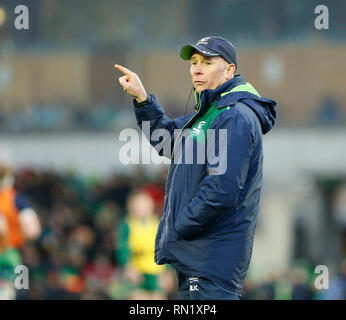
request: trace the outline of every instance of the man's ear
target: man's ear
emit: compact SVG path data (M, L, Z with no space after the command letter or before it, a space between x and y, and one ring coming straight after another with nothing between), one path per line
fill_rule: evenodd
M235 64L228 64L226 68L226 79L229 80L233 78L234 77L235 69Z

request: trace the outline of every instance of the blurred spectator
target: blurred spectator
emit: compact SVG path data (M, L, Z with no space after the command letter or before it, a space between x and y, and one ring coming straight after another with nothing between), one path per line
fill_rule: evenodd
M334 210L335 220L336 220L339 227L343 229L346 229L346 183L342 183L339 187L336 192L334 200Z
M328 125L339 124L341 119L342 119L342 110L338 102L334 97L333 95L326 95L323 99L315 117L315 123L319 125Z
M26 241L36 240L40 235L41 231L41 225L36 212L32 208L26 198L14 188L14 173L10 167L0 163L0 212L1 216L0 225L0 299L14 299L15 295L14 281L16 277L15 268L22 264L20 251Z
M291 274L292 278L291 280L292 286L292 295L291 299L294 300L312 300L314 296L314 293L312 288L309 283L308 273L307 269L302 266L297 266L295 267L294 267Z
M262 292L262 300L274 300L276 296L276 286L279 275L277 273L273 272L271 272L268 276L268 280L263 283L260 287L260 289Z
M346 300L346 258L342 258L344 259L341 261L338 274L330 281L330 285L329 289L325 290L320 296L321 299L330 300Z
M165 298L159 292L159 276L165 267L156 265L154 261L154 249L155 237L159 221L158 217L154 213L154 202L150 195L143 191L135 191L129 195L127 203L128 214L123 220L119 226L117 234L117 246L116 255L119 266L123 268L124 278L137 288L126 297L129 299L142 299Z

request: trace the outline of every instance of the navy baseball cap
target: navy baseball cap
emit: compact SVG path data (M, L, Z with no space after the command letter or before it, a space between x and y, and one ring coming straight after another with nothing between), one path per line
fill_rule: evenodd
M206 37L201 39L194 45L185 45L181 50L180 55L182 59L186 60L190 60L191 57L195 49L199 53L204 56L210 57L219 56L226 60L227 62L235 64L237 69L237 63L236 52L235 48L232 43L225 39L221 37L217 36Z

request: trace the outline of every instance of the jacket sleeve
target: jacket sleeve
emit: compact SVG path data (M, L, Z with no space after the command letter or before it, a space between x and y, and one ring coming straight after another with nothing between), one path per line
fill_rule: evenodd
M154 95L148 95L148 104L143 107L134 107L135 114L137 121L137 123L152 146L156 149L160 156L164 155L164 156L171 159L171 153L174 141L174 129L180 129L187 121L190 116L184 116L173 120L168 117L164 112L162 108ZM165 152L168 148L169 152Z
M237 208L239 195L244 187L247 177L250 164L253 146L252 139L253 134L250 125L241 113L235 113L226 119L222 119L215 129L215 144L208 140L207 153L208 160L207 165L208 173L203 182L202 186L197 194L183 210L177 214L175 225L176 232L185 239L192 239L209 227L214 225L227 213L233 208ZM227 129L224 131L227 141L221 141L220 129ZM217 165L212 164L216 159L218 154L219 160Z

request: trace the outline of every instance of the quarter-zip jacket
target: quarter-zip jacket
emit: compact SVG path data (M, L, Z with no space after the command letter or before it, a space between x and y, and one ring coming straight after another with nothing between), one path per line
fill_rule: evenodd
M235 293L241 294L252 253L254 235L258 216L262 179L263 156L262 137L274 126L276 117L275 101L267 98L262 98L250 83L245 83L240 74L213 90L205 90L196 95L197 103L196 112L173 120L166 116L154 95L149 95L147 105L143 107L135 107L135 114L140 128L144 121L150 121L150 134L147 138L154 147L169 145L171 161L166 183L164 212L161 218L155 241L155 260L157 264L170 264L179 271L188 275L206 278ZM165 129L167 133L159 143L151 136L155 129ZM188 130L184 143L174 134L176 129ZM196 161L197 150L204 150L207 160L203 163ZM186 161L192 147L193 163ZM214 140L209 140L210 129L214 129ZM227 138L226 142L221 139L222 128ZM227 156L218 158L222 154ZM162 155L162 150L157 151Z

